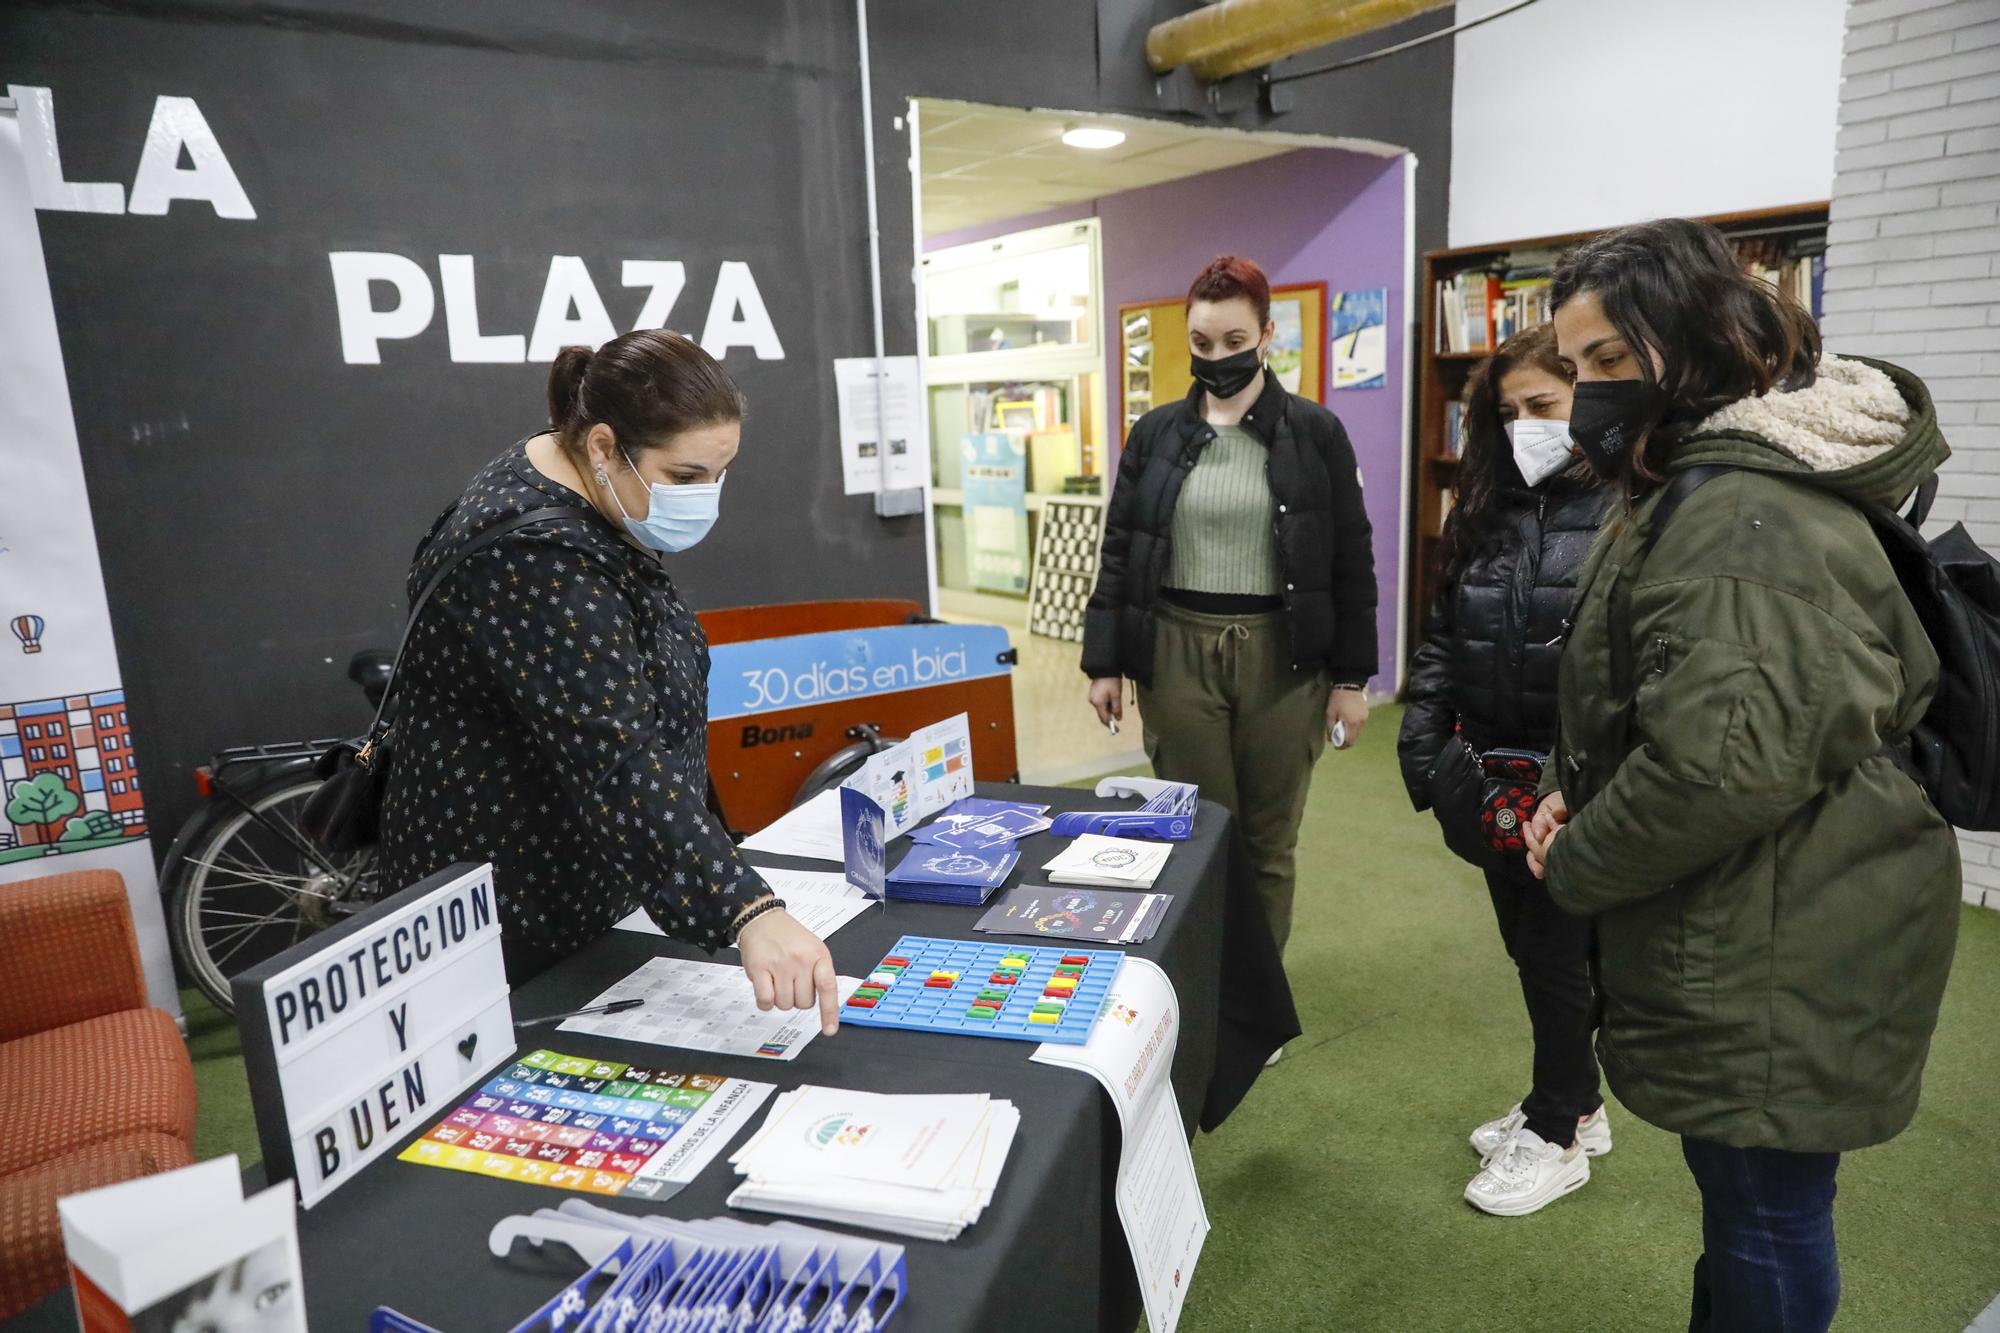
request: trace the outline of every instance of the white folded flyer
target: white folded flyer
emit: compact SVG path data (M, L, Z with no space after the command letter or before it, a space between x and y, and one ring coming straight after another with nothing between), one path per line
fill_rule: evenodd
M1081 834L1043 867L1053 883L1114 888L1146 889L1151 887L1173 851L1170 843L1118 838L1094 834Z

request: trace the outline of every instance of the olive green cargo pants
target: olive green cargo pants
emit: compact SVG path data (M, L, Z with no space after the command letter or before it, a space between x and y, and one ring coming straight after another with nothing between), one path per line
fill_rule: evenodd
M1157 631L1152 685L1138 688L1145 748L1158 778L1197 783L1203 798L1225 805L1238 820L1254 875L1254 887L1281 953L1289 936L1295 888L1295 849L1313 767L1327 744L1326 719L1330 682L1324 668L1292 669L1283 611L1236 617L1198 613L1162 601L1156 604Z

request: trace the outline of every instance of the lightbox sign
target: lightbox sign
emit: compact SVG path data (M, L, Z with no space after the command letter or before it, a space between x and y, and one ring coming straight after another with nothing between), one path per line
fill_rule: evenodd
M937 686L1010 673L1010 645L1005 628L991 625L921 624L807 634L715 645L711 649L708 718L712 721Z
M381 1155L514 1052L514 1032L491 866L459 863L241 974L232 984L263 1157L270 1179L294 1178L308 1209Z

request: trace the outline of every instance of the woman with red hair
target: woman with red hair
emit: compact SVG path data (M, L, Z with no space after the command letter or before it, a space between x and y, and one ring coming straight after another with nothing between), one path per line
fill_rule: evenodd
M1122 680L1136 682L1147 752L1160 778L1198 783L1204 796L1230 808L1242 825L1263 909L1281 950L1289 933L1294 885L1294 850L1313 765L1330 737L1338 748L1354 744L1368 718L1365 688L1377 665L1376 590L1369 525L1354 453L1338 417L1320 405L1287 392L1263 364L1273 335L1268 278L1253 261L1227 255L1208 264L1189 289L1186 308L1194 386L1184 401L1155 409L1135 423L1125 446L1107 516L1097 587L1088 605L1082 658L1091 704L1105 726L1123 717Z

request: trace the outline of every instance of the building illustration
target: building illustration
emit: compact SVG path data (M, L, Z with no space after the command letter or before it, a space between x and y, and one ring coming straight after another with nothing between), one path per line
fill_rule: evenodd
M4 814L0 814L0 861L102 846L146 834L143 799L122 689L105 692L0 705L0 795L4 795Z

